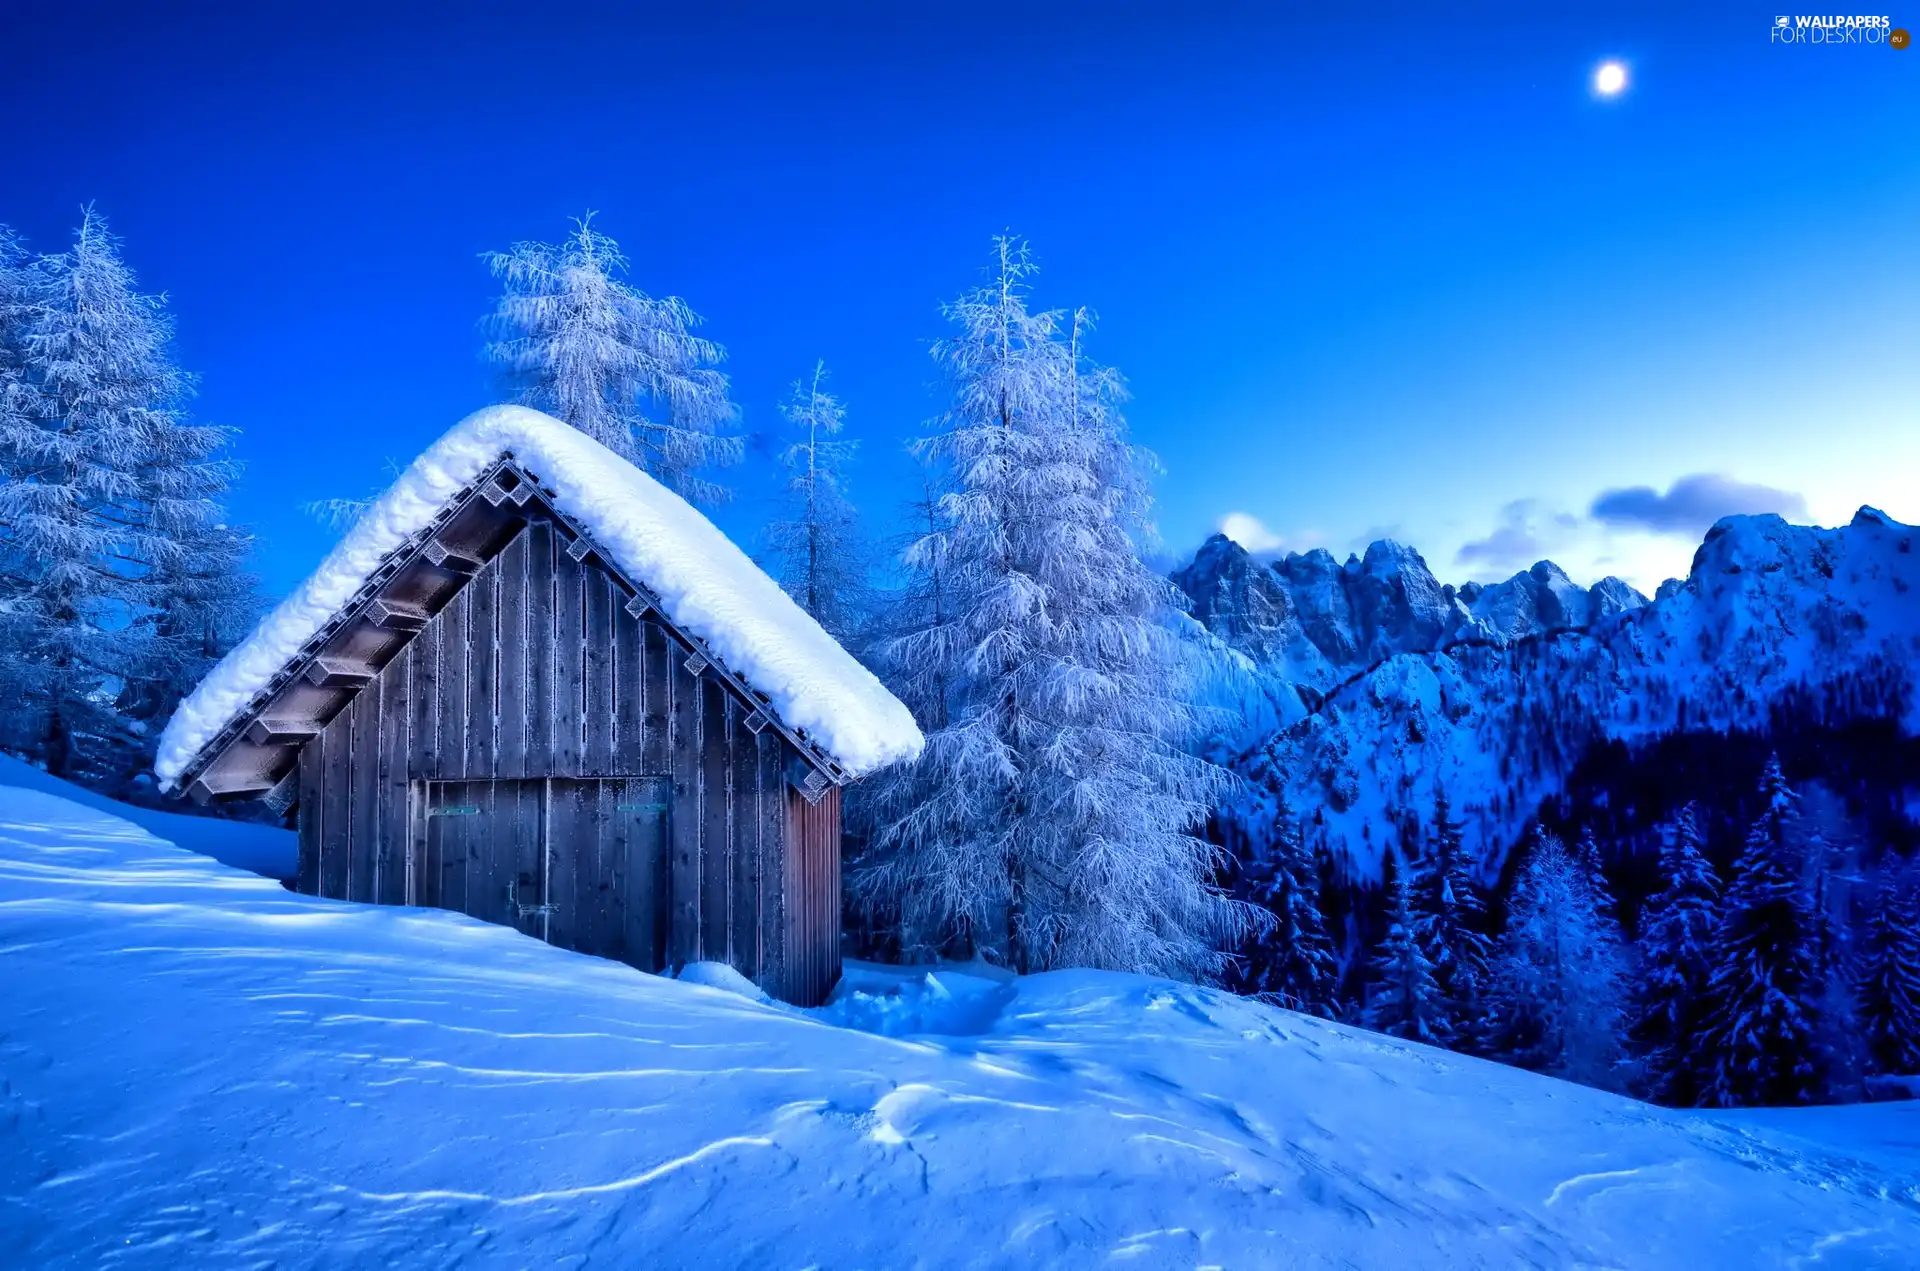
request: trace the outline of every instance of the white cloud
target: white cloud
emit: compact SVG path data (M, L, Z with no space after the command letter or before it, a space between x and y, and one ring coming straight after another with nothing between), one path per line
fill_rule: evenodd
M1456 563L1463 565L1479 564L1495 570L1521 570L1572 542L1582 527L1579 517L1553 509L1540 500L1529 498L1511 501L1501 508L1496 526L1488 536L1462 545L1456 553Z
M1217 530L1250 553L1266 553L1278 551L1285 546L1284 540L1278 535L1269 530L1259 519L1248 513L1234 510L1222 516L1217 523Z

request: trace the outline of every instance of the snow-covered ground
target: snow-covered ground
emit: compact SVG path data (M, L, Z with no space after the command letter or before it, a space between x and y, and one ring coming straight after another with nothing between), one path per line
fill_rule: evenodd
M1908 1267L1920 1265L1920 1104L1687 1116L1162 981L1094 972L1009 980L945 971L927 979L861 968L854 991L821 1012L801 1012L571 954L455 914L319 901L164 844L129 822L35 791L4 788L0 803L0 1266L1076 1267Z
M292 831L256 823L130 806L53 776L10 755L0 754L0 786L41 790L82 805L130 820L159 838L243 870L278 879L293 879L297 869L298 835Z

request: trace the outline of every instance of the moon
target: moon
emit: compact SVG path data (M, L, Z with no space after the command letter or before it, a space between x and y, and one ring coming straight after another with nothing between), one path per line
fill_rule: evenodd
M1594 88L1601 96L1614 97L1624 90L1627 84L1627 71L1622 63L1615 61L1607 61L1600 65L1594 75Z

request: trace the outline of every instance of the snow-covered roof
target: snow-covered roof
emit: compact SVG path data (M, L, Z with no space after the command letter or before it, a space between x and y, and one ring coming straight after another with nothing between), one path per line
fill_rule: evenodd
M546 414L518 406L495 406L468 416L420 456L365 513L314 573L218 664L175 712L160 741L154 769L164 788L173 788L204 746L222 732L355 594L390 554L403 547L488 467L507 454L536 474L561 511L578 521L621 568L655 592L664 616L708 645L728 669L767 696L778 719L822 748L855 778L917 755L924 741L908 710L704 516L648 475L585 435Z

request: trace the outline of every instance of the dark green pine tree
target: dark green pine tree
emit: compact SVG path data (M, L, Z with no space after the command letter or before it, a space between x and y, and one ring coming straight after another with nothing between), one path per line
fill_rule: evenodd
M1720 888L1710 862L1705 857L1696 806L1689 804L1681 810L1663 842L1660 865L1664 886L1648 900L1641 922L1642 971L1634 997L1631 1037L1641 1053L1649 1096L1672 1106L1692 1106L1700 1102L1701 1072L1693 1059L1697 1035L1704 1022L1710 967L1709 952L1718 912Z
M1878 889L1860 948L1859 1011L1869 1060L1876 1072L1896 1074L1920 1074L1920 908L1911 885L1898 886L1888 879Z
M1265 852L1248 864L1246 897L1273 915L1272 926L1256 933L1248 943L1247 991L1267 996L1287 1008L1332 1019L1338 983L1338 965L1321 908L1318 864L1304 839L1298 819L1282 796L1274 812L1272 837Z
M1439 1044L1440 1002L1432 964L1419 937L1406 868L1402 866L1389 881L1388 929L1374 961L1374 974L1364 1018L1367 1025L1378 1031L1416 1041Z
M1454 1049L1478 1053L1483 1050L1484 993L1490 942L1484 931L1485 904L1464 844L1463 823L1455 820L1444 788L1436 790L1433 828L1414 886L1415 921L1421 941L1433 965L1433 975L1438 991L1438 1036Z
M1796 1105L1817 1101L1826 1091L1820 1041L1819 1002L1826 988L1816 952L1816 925L1792 845L1797 796L1788 788L1776 757L1769 760L1762 782L1764 810L1751 828L1730 882L1712 946L1707 1015L1699 1039L1704 1064L1702 1102L1723 1107Z

